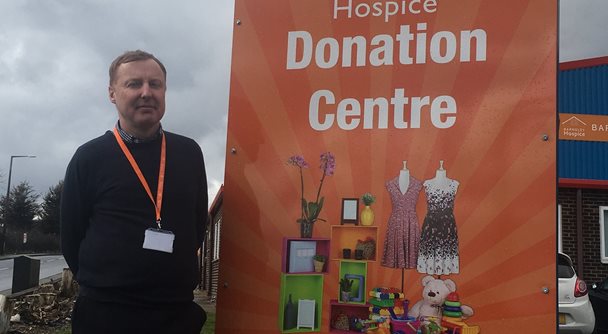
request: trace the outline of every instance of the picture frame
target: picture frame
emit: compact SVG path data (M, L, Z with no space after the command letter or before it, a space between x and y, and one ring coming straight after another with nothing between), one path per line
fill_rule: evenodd
M363 302L364 300L364 296L365 278L363 275L353 274L348 274L344 275L345 279L352 280L353 280L353 284L351 292L351 296L350 301L353 302Z
M297 324L296 329L300 330L298 329L305 327L309 328L314 331L315 325L315 300L299 299L298 302L297 320Z
M341 223L341 225L349 223L351 224L358 225L359 217L359 198L343 198L342 200Z
M288 273L295 273L312 272L314 271L313 262L313 257L316 253L317 244L316 241L292 241L289 245L289 252Z

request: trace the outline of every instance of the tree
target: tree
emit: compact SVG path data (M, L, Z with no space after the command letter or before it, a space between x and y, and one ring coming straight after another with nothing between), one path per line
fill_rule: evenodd
M59 234L60 224L59 225L60 211L60 203L63 186L63 180L54 186L49 188L49 191L45 195L41 207L39 225L40 230L44 233L49 234Z
M38 215L39 211L39 206L37 202L39 195L35 193L33 189L27 181L23 181L11 190L8 201L4 195L0 202L0 213L2 214L3 222L10 229L25 232L29 232L33 226L34 217Z

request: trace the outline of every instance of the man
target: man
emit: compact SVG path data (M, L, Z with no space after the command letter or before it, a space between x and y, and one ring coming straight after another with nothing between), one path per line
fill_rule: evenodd
M194 140L162 130L160 122L165 112L166 68L153 54L138 50L125 53L114 60L110 67L109 98L118 111L118 121L113 130L80 146L67 167L61 205L61 240L64 257L80 286L79 295L73 310L72 334L117 333L199 333L206 319L204 311L193 302L193 291L198 281L197 250L202 242L207 220L207 184L202 152Z

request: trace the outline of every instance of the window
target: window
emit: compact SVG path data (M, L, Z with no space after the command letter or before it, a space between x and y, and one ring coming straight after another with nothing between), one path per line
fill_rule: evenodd
M221 216L215 224L214 229L213 254L213 260L218 260L220 255L220 236L222 221Z
M599 209L600 236L600 255L602 263L608 263L608 206L600 206Z
M574 269L573 269L571 261L566 255L562 254L558 254L558 278L570 278L574 277L575 273Z
M558 252L563 252L562 241L562 206L560 205L558 205L558 232L557 230L558 236Z

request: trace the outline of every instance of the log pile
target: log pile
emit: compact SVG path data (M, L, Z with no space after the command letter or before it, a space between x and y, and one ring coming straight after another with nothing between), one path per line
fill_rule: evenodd
M72 310L77 294L77 284L73 279L70 270L64 270L62 280L41 285L40 287L28 294L16 297L12 297L8 299L9 306L7 310L12 308L12 319L8 333L11 334L38 333L47 333L50 328L64 325L68 323L70 319ZM0 334L7 333L1 331Z

